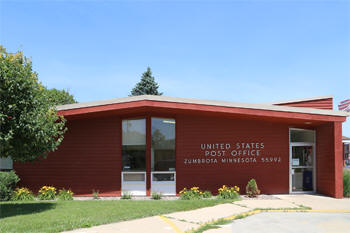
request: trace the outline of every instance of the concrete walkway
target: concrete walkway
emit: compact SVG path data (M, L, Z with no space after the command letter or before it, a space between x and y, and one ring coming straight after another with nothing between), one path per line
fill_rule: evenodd
M307 206L315 210L350 210L350 198L346 198L340 199L333 198L319 195L314 195L303 194L299 195L276 195L274 196L282 200L299 205Z
M234 232L247 233L255 232L264 233L336 233L348 233L350 228L350 214L338 213L292 212L264 212L245 218L236 220L229 224L222 226L221 228L205 231L205 233L230 233Z
M256 199L239 201L232 203L216 205L217 206L203 208L195 210L178 212L173 213L162 216L156 216L133 220L97 226L89 228L79 229L68 232L71 233L121 233L123 232L138 233L142 232L147 233L177 233L190 232L198 228L203 224L223 218L233 218L237 215L246 213L255 209L295 209L300 208L300 205L310 207L319 212L324 212L328 213L333 212L346 212L350 213L350 199L336 199L328 197L313 195L275 195L275 199ZM207 231L205 233L214 233L232 232L232 225L226 225L221 228Z

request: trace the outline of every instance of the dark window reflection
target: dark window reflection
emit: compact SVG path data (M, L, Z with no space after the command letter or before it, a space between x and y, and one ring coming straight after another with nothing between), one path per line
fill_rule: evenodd
M152 118L152 171L175 171L175 119L157 118Z
M146 171L146 119L132 119L130 120L123 120L122 123L122 171Z

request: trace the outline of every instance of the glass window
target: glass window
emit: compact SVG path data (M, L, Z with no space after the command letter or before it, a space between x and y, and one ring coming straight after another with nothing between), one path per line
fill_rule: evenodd
M122 123L122 171L145 171L146 167L146 119L132 119L128 120L123 120Z
M304 166L309 166L309 167L313 166L313 147L311 146L293 146L292 149L292 165L293 167Z
M175 123L176 125L175 119L157 118L152 118L152 140L151 161L152 171L175 171Z
M291 142L314 142L315 138L315 134L314 131L304 130L291 130L290 137Z

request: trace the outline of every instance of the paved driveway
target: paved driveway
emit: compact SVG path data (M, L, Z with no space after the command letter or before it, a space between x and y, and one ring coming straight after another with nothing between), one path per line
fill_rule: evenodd
M285 213L275 212L264 212L266 213L261 213L242 219L236 220L231 224L222 226L222 228L205 231L205 233L230 233L234 232L247 233L253 232L266 233L350 233L350 213L313 213L289 212Z

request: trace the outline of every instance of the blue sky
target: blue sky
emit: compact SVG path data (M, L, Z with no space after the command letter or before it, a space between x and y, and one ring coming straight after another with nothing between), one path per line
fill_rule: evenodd
M41 82L50 88L68 89L79 102L127 96L148 65L151 67L164 95L256 103L334 94L335 104L350 97L350 0L308 1L209 1L30 1L0 1L0 42L11 52L23 50L26 55L32 57L34 70L38 72ZM350 123L344 123L344 135L350 136Z

